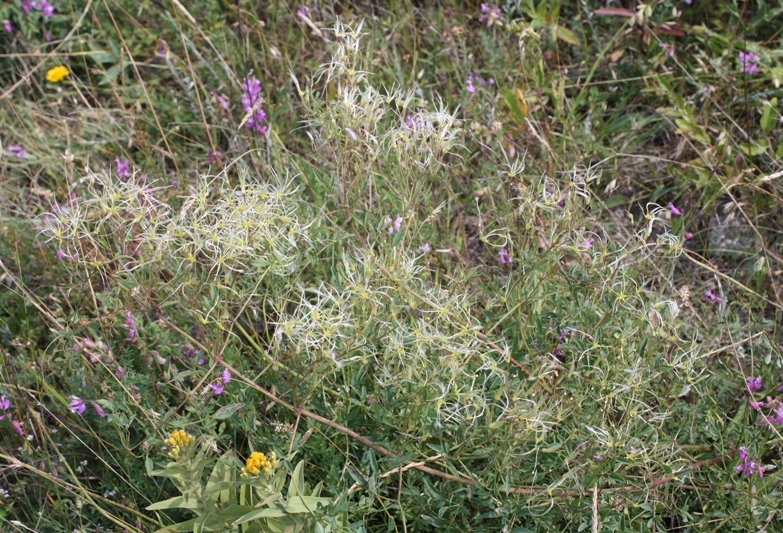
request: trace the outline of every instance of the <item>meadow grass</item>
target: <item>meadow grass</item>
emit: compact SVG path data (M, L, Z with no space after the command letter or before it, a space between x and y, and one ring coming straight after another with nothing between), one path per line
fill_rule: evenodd
M649 2L632 9L598 3L519 0L497 5L444 0L436 5L407 1L318 3L44 1L0 5L1 276L0 309L0 531L319 531L780 531L781 369L781 236L780 31L783 9L764 2Z

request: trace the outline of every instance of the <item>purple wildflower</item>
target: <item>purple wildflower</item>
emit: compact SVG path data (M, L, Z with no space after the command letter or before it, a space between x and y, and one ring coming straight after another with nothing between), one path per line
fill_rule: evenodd
M391 234L398 232L401 228L402 223L404 218L398 215L393 222L389 216L386 216L384 220L384 224L389 226L388 229L388 233Z
M746 380L746 384L748 389L751 393L758 391L762 386L762 377L748 377Z
M224 368L220 373L220 379L223 384L228 384L231 380L231 374L228 368Z
M214 165L217 161L222 167L222 162L223 154L219 151L210 151L208 155L209 155L210 165Z
M197 362L198 367L199 366L203 366L205 364L206 360L204 358L200 358Z
M120 160L119 157L115 157L114 161L117 167L116 173L119 178L126 179L131 177L130 165L130 161L128 159Z
M5 411L7 411L10 407L10 402L8 398L4 395L3 395L1 396L0 397L0 410ZM0 420L2 420L7 416L4 414L0 416Z
M482 15L478 19L479 22L486 22L487 27L490 27L494 24L498 24L502 15L501 9L486 3L482 3L480 7Z
M68 257L63 250L59 249L58 249L56 253L56 256L58 260L61 260L67 257Z
M711 289L708 289L705 293L704 297L703 298L704 301L713 301L719 303L725 302L724 298L718 297L720 296L715 295Z
M92 403L92 405L97 415L101 418L105 417L105 413L103 409L96 403Z
M674 204L670 202L667 206L667 207L673 216L678 217L682 215L682 213Z
M420 130L423 126L422 118L419 114L413 115L408 114L405 119L405 123L407 127L413 130Z
M755 474L759 475L759 477L763 477L763 468L749 458L746 446L739 447L738 453L741 463L734 468L737 473L744 474L747 478Z
M7 148L8 152L12 153L13 154L18 158L25 158L25 157L27 153L25 148L21 146L17 145L13 145L15 146L10 146Z
M595 236L591 236L590 238L585 241L582 245L582 247L587 249L591 249L595 240Z
M36 1L32 0L22 0L21 2L21 6L22 8L25 12L26 13L32 9L38 7L38 5Z
M125 374L125 369L121 366L119 364L116 370L116 375L119 380L121 380L124 378Z
M86 408L85 401L75 396L70 396L71 400L69 406L69 410L73 413L83 414Z
M773 420L776 425L778 425L783 424L783 403L779 403L778 405L773 411L775 415Z
M510 264L514 261L513 260L510 255L509 250L505 247L498 252L498 259L501 264Z
M40 0L37 4L37 8L43 13L44 18L48 19L52 17L54 13L54 7L50 4L48 0Z
M128 329L128 338L132 340L135 338L137 330L135 326L135 318L131 311L126 311L126 319L123 325L124 328Z
M740 68L743 73L750 74L755 74L760 71L758 63L759 59L759 56L752 52L739 52L738 56L740 63Z
M224 386L222 382L214 382L216 383L211 383L210 386L213 390L214 391L214 395L220 395L222 394L224 390Z
M759 409L764 406L763 402L761 402L751 401L753 400L749 401L749 405L753 410L757 411L761 410Z
M26 433L21 423L15 420L11 420L11 424L13 428L20 436L25 437Z
M309 15L309 10L310 9L305 6L300 4L297 8L296 14L295 15L296 19L300 19Z
M47 42L51 42L51 35L48 33L50 32L44 32L44 34L43 36L45 41Z
M672 58L674 57L675 50L674 45L669 44L660 42L659 47L664 49L666 52L667 57Z
M473 84L473 78L472 74L469 74L466 81L466 90L470 93L475 93L476 90Z
M227 112L229 111L229 102L227 98L219 94L214 91L210 91L210 95L214 97L223 110Z
M431 251L431 248L429 244L427 243L424 244L418 248L419 251L426 254L427 253Z
M13 33L13 27L10 21L8 20L4 20L3 23L4 28L7 32L8 34Z
M688 231L687 230L684 234L685 239L688 240L692 238L693 238L694 234L692 232Z
M261 99L260 93L262 89L260 81L255 76L251 76L245 78L242 84L243 92L241 100L243 109L246 113L250 113L256 105ZM267 127L260 124L265 120L266 114L259 105L245 124L245 128L253 130L263 136L267 132Z

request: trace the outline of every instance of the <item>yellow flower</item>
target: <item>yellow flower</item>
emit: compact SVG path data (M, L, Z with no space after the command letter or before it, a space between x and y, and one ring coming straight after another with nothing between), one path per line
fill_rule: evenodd
M50 82L55 83L62 81L65 77L69 75L70 73L69 69L65 66L59 65L47 71L46 80Z
M245 469L246 473L253 475L257 475L262 472L268 474L277 466L278 462L274 453L275 452L271 452L268 457L266 454L259 452L252 452L246 462Z
M187 446L195 441L194 437L183 430L175 430L170 435L170 437L164 440L165 444L170 447L169 456L173 458L177 458L182 448Z

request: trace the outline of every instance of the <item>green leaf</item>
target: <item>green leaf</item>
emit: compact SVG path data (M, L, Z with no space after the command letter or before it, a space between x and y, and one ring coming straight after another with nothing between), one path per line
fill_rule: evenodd
M170 533L184 531L192 531L193 528L197 521L197 519L192 519L187 521L163 527L154 533Z
M151 476L164 477L179 478L186 479L189 473L188 470L181 467L171 467L161 470L156 470L150 473Z
M161 510L177 508L192 509L198 509L198 502L192 499L189 501L183 496L178 496L151 505L146 508L148 510Z
M773 98L766 106L765 104L760 121L760 125L763 132L767 133L773 129L775 125L776 119L774 115L774 110L777 105L777 99Z
M570 30L562 26L558 25L555 31L556 37L568 43L580 47L581 43L576 35Z
M224 406L214 413L212 417L218 420L224 420L229 418L247 404L241 402Z
M329 505L330 500L327 498L308 496L296 496L294 497L289 497L285 509L286 512L292 514L312 513L318 508L319 504L324 506Z
M290 480L288 491L288 497L290 498L293 496L304 495L303 488L304 490L304 479L303 472L304 462L302 459L296 466Z
M238 525L263 518L278 518L285 517L286 513L282 510L274 508L266 508L262 509L256 509L246 514L234 522L234 525Z

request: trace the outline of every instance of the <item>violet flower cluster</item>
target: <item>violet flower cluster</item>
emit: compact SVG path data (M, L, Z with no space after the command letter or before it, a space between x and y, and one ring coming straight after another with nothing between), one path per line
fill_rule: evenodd
M486 3L482 3L480 7L481 13L478 19L479 22L486 22L486 26L490 27L494 24L501 24L502 10L499 8Z
M54 6L47 0L22 0L21 5L22 8L26 13L33 9L37 10L41 12L44 18L48 19L52 17L54 13Z
M119 178L124 179L130 178L132 174L131 175L130 161L127 159L122 160L121 161L119 157L115 157L114 161L117 168L116 173Z
M389 234L393 234L399 231L401 227L403 221L402 217L398 215L393 222L390 216L386 216L384 220L384 226L388 226L387 230Z
M470 93L475 93L476 89L474 82L480 87L493 86L495 82L493 78L489 78L489 80L486 80L482 77L476 73L470 72L467 77L466 82L466 90Z
M86 401L76 396L70 396L69 410L73 413L81 415L85 412L87 403ZM95 411L98 416L102 418L105 416L105 413L101 406L94 402L90 402Z
M748 401L750 408L759 413L760 417L756 425L772 429L775 426L779 426L783 425L783 402L780 397L767 397L767 401L755 401L752 396ZM746 386L749 392L752 394L758 391L762 388L762 377L748 377L746 380ZM783 384L777 388L777 392L783 392Z
M759 477L763 477L763 468L755 462L750 460L746 446L739 447L738 453L741 463L734 468L737 473L743 474L747 477L757 474Z
M210 386L213 390L215 395L219 395L224 392L224 388L231 380L231 375L230 371L225 367L219 374L219 375L215 382L211 383Z
M260 81L252 75L245 78L242 84L243 92L241 100L242 106L246 114L254 111L245 123L245 128L252 130L262 136L266 134L267 130L266 126L262 125L266 117L265 112L261 106L257 105L261 100L260 94L262 90ZM255 111L252 110L256 107Z
M740 64L740 69L743 73L750 74L755 74L759 72L760 68L758 64L760 59L758 55L752 52L739 52L738 57Z

